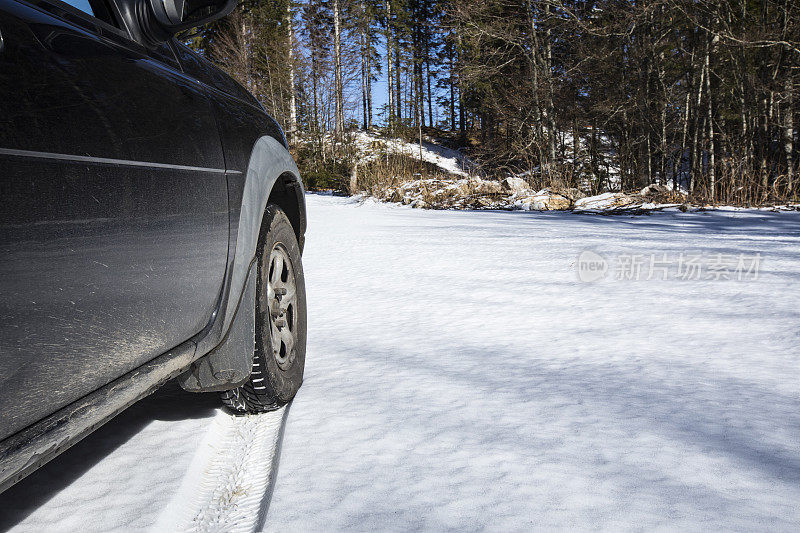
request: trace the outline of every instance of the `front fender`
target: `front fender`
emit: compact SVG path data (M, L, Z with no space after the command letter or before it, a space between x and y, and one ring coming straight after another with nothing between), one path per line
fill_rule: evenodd
M302 186L298 169L287 149L273 137L263 136L255 143L245 177L238 220L235 250L229 257L227 291L221 300L209 333L197 341L198 354L207 354L192 364L191 368L179 377L179 382L185 390L196 392L229 390L245 383L250 375L255 344L255 305L257 266L257 251L263 216L269 199L278 179L291 178L298 188L299 202L304 202ZM305 214L304 205L299 205L299 211L304 222Z

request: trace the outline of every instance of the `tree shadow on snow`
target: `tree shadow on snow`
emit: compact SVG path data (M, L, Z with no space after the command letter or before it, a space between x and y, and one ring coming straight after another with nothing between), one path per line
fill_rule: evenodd
M217 394L196 394L185 392L174 382L170 382L150 396L135 404L38 470L0 495L0 531L6 531L20 522L118 448L123 445L153 421L173 421L211 417L220 404Z
M504 406L524 405L530 401L563 403L566 397L583 406L590 420L597 416L603 424L618 427L634 435L655 433L673 443L680 442L692 449L727 458L744 470L756 471L777 481L800 486L800 456L796 449L786 448L784 439L789 435L794 443L800 436L800 397L769 388L757 382L718 373L701 365L667 359L648 363L616 361L582 361L580 357L555 364L546 356L539 357L510 347L503 352L504 370L500 375L485 374L465 362L485 360L485 349L472 346L451 346L446 353L457 354L457 362L441 363L429 353L408 353L402 358L355 343L346 351L368 360L384 362L393 376L414 375L417 380L450 385ZM530 435L509 430L505 434L493 426L473 428L472 434L492 434L497 443L502 443L509 449L520 447L527 450L532 446ZM469 425L470 420L460 420L458 426Z
M744 238L752 235L773 237L777 235L787 237L800 235L800 213L795 212L749 211L711 211L705 211L681 213L656 211L642 214L628 214L624 213L610 214L565 212L561 211L523 212L500 213L526 218L534 224L537 220L558 219L565 217L578 217L580 223L589 226L627 226L631 229L665 231L675 234L723 234L734 233L739 234Z

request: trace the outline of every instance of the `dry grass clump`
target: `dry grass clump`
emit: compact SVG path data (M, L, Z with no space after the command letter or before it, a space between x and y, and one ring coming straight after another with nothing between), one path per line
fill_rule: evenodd
M435 165L404 154L384 152L370 159L355 165L351 176L349 190L350 194L365 193L380 198L384 197L387 190L395 188L402 183L420 180L445 180L451 176Z

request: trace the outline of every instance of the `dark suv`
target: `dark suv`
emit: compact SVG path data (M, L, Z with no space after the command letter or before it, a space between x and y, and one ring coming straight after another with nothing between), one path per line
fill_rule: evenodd
M301 384L305 357L306 313L301 254L306 223L303 186L280 127L242 86L174 39L174 35L228 14L234 7L234 0L0 0L0 371L0 491L8 487L135 402L176 376L184 389L197 392L220 391L225 404L236 413L250 413L274 409L290 401Z

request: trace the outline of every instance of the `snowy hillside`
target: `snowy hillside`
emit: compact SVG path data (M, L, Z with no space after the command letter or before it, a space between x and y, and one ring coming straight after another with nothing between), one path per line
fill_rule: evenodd
M359 151L361 164L387 152L401 154L433 164L445 172L457 176L464 177L476 170L476 165L460 152L446 147L426 139L421 143L412 143L396 138L384 138L372 133L359 130L354 133L354 141Z
M218 410L215 395L193 396L171 387L142 402L0 498L1 528L16 531L237 531L263 527L268 531L461 530L528 531L532 529L685 530L797 530L800 526L800 398L798 392L800 213L742 212L656 213L649 217L583 217L561 212L480 212L412 210L369 201L309 195L309 234L304 258L309 299L309 342L305 383L289 411L236 419ZM599 281L581 282L577 270L589 251L606 260L609 269ZM738 279L732 263L729 279L719 277L722 258L758 261L758 269ZM702 257L698 277L680 276L680 261Z

